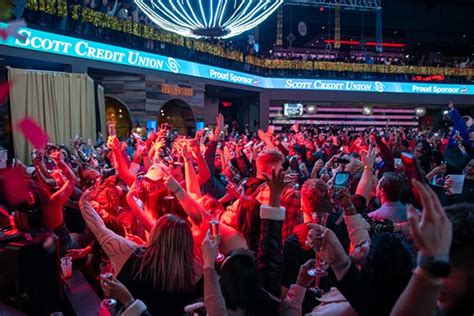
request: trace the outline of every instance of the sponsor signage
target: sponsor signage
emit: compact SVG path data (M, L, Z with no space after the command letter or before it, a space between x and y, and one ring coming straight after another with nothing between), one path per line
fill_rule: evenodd
M194 93L193 88L189 87L185 87L174 85L166 84L162 84L161 87L161 91L162 93L175 96L179 96L192 97Z
M374 81L331 80L315 79L269 78L192 62L126 48L50 33L28 28L21 28L19 33L27 37L26 40L10 37L0 45L66 56L110 63L202 78L265 89L317 90L349 92L398 93L432 94L447 95L474 95L474 85L460 84L386 82ZM6 27L5 23L0 23L0 27Z

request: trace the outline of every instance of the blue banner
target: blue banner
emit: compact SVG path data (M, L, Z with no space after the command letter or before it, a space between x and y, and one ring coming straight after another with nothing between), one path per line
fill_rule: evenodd
M62 55L70 57L92 60L171 73L208 79L235 84L267 89L316 90L351 92L397 93L435 94L450 95L474 95L474 85L463 84L419 83L337 80L276 78L268 78L192 62L159 55L91 41L50 33L28 28L22 28L19 33L27 37L25 41L10 37L0 45ZM6 27L5 23L0 23L0 27Z

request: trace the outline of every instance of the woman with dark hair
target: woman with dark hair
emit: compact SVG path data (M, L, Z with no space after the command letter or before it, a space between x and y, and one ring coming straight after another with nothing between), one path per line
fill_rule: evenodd
M219 238L211 239L208 232L202 244L205 300L206 309L209 316L221 316L229 314L250 315L277 315L279 311L279 299L281 287L280 282L280 276L282 264L281 249L281 233L282 223L285 216L285 209L280 206L280 195L283 188L283 176L281 171L276 175L274 171L272 179L267 179L270 190L270 205L261 207L260 211L261 225L257 259L248 250L242 249L233 250L220 266L220 283L214 267L219 242Z
M329 263L337 279L337 288L359 315L388 315L411 277L411 272L414 267L414 250L401 235L393 233L385 233L375 234L371 240L365 240L359 243L354 250L351 257L346 254L335 234L330 229L325 229L324 242L321 251L321 258ZM315 224L309 224L312 228L308 235L307 244L315 249L318 241L316 232L324 229L323 227Z
M248 196L243 196L239 198L235 212L236 216L236 228L246 239L250 250L257 254L260 232L260 225L261 221L260 219L259 212L261 205L257 200L252 197Z
M428 174L432 169L433 167L433 163L432 150L431 146L428 142L424 140L421 140L416 143L416 145L414 149L414 154L418 161L421 168L424 173L424 174Z

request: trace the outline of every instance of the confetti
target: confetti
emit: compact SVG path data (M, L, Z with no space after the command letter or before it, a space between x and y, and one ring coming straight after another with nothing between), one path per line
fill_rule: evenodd
M19 122L18 121L17 126L23 134L26 139L36 148L41 150L45 147L48 142L49 138L46 132L36 123L34 119L26 117Z

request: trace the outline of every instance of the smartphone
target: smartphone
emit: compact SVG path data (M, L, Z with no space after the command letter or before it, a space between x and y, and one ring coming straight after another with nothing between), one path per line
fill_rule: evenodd
M426 179L420 167L418 162L413 154L406 152L402 152L401 155L402 162L405 167L405 173L410 177L408 178L413 177L419 181L426 184Z
M346 189L348 185L349 176L349 172L337 172L335 176L334 185L332 186L336 189Z
M108 128L109 136L116 136L115 122L109 122L108 124Z
M402 159L400 158L394 158L394 164L397 166L401 166L402 164Z

